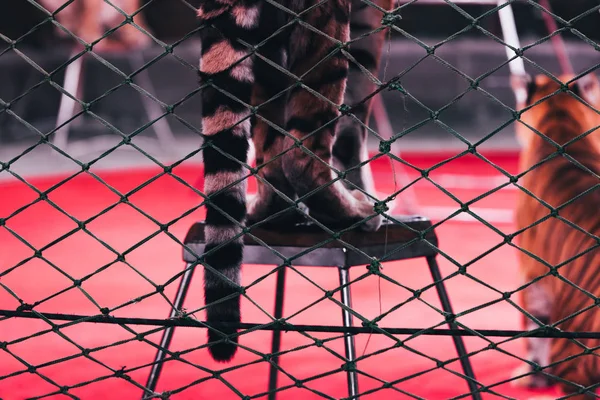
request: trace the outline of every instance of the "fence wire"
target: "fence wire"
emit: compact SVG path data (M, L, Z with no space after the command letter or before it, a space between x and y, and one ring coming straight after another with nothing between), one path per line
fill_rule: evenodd
M43 320L46 329L0 341L0 350L20 367L0 378L0 385L17 376L35 375L49 385L46 392L33 398L63 397L78 398L77 389L113 379L124 380L149 398L170 398L212 379L221 382L234 394L230 398L252 399L278 392L282 397L290 388L302 388L321 398L332 399L331 395L312 386L313 381L350 370L377 383L359 395L374 395L386 391L412 398L422 398L402 388L403 383L435 371L444 371L465 380L471 379L455 368L459 357L444 359L426 353L413 343L423 335L478 337L487 344L466 355L470 358L493 351L530 366L529 372L490 384L475 380L477 392L507 398L497 387L517 379L540 375L573 386L566 397L593 392L600 384L597 379L585 384L556 373L567 360L597 357L599 333L597 325L587 324L588 330L562 330L561 325L600 305L599 293L568 279L563 273L568 264L591 253L600 245L600 237L560 214L581 197L599 188L597 183L574 198L556 206L533 193L521 183L526 175L559 157L586 171L598 181L599 175L566 149L594 132L596 127L561 145L521 119L523 114L556 94L567 93L583 101L580 94L527 56L529 50L565 32L574 36L600 52L600 46L573 27L579 20L600 11L600 4L567 21L531 0L522 1L557 22L557 30L523 48L513 48L481 24L515 1L505 2L474 18L451 0L443 2L465 18L465 28L431 46L401 28L402 12L418 0L406 2L386 11L373 1L362 0L363 6L377 11L380 20L377 26L346 42L331 38L331 50L321 62L340 57L355 63L375 90L351 104L337 104L304 82L306 76L321 64L314 65L299 76L257 53L287 27L301 26L312 35L325 35L303 17L326 4L327 0L312 2L300 13L275 0L263 0L286 15L287 23L260 43L245 42L243 37L237 45L246 48L247 57L262 60L290 80L290 85L260 105L251 105L211 80L203 80L180 100L167 105L139 83L140 74L166 57L176 60L185 68L198 74L199 68L176 53L177 47L211 27L203 23L171 45L161 41L138 19L153 1L129 9L125 2L103 0L103 5L120 15L119 22L91 41L80 38L79 31L61 17L68 10L84 6L76 0L64 1L53 9L42 1L26 0L46 15L44 21L22 36L14 39L0 35L6 46L0 57L14 53L43 76L41 80L12 99L0 99L0 113L34 135L38 141L11 159L0 160L0 172L27 186L37 198L0 218L0 228L30 249L32 255L11 265L1 265L0 287L20 305L16 308L0 307L0 321L27 319ZM128 259L134 251L150 244L157 235L166 235L180 247L195 252L171 231L175 225L208 205L219 194L245 181L252 176L286 202L288 207L253 224L244 225L228 214L224 219L238 225L239 233L230 240L246 236L274 252L281 260L270 273L242 287L233 295L261 310L270 322L208 323L202 319L207 305L193 309L178 309L178 318L165 318L161 315L124 317L113 315L129 306L160 296L173 310L175 301L166 293L177 284L187 270L201 267L233 285L239 286L204 260L220 247L196 255L197 260L164 282L154 281ZM192 132L203 133L178 112L193 97L210 89L247 106L248 116L236 126L251 118L264 123L295 145L255 167L231 154L208 136L202 145L173 163L164 163L133 140L165 118L176 120ZM305 217L329 235L327 239L287 258L252 233L290 210L299 210L302 202L338 181L361 193L374 204L368 220L382 216L403 226L414 234L414 239L396 247L390 246L383 258L376 258L343 239L343 234L354 230L365 221L334 229L307 213ZM333 126L342 118L349 118L379 143L377 153L346 170L334 167L304 144L320 133L320 126L300 139L258 113L261 107L288 95L293 90L302 89L336 109L335 116L321 125ZM372 261L364 268L357 267L348 287L373 276L412 294L409 298L370 319L336 299L343 286L328 290L295 265L298 258L337 242ZM451 316L423 295L439 281L414 289L385 273L384 261L417 242L423 243L456 268L440 282L448 282L460 276L494 292L496 298ZM167 354L163 362L177 361L197 371L199 378L168 392L153 392L134 376L154 365L148 360L120 369L102 360L102 351L140 341ZM256 356L252 361L212 367L190 361L186 355L208 347L202 334L196 347L176 350L161 348L154 338L168 327L194 327L222 332L233 327L239 331L232 335L224 334L223 342L241 336L239 347ZM512 124L522 124L551 144L556 150L526 170L513 175L479 152L487 141ZM481 83L518 58L523 60L528 68L559 83L559 89L524 109L514 109L483 88ZM352 45L379 33L398 36L423 48L424 55L399 74L382 80L352 55ZM333 170L331 181L293 200L258 173L296 149L312 158L312 165L325 164ZM511 291L504 291L470 273L469 267L506 245L546 266L547 272ZM460 262L449 255L450 250L427 240L430 233L464 212L501 237L502 241L469 262ZM510 186L538 201L547 209L543 216L517 231L507 234L473 211L473 205ZM322 293L317 299L279 320L247 293L285 267ZM514 57L473 78L438 55L440 47L476 30L497 44L511 47ZM422 231L415 230L388 211L394 199L421 182L427 182L456 203L456 211ZM471 154L505 177L505 182L468 201L463 201L432 178L432 173L451 162ZM516 243L519 235L549 220L561 221L584 235L593 244L555 265ZM392 152L392 144L431 122L464 144L464 150L428 168L420 168ZM438 109L429 108L405 88L404 76L431 58L469 83L468 88ZM427 118L384 138L355 113L358 108L386 90L397 92L428 114ZM478 92L513 116L477 141L470 141L443 120L451 107L472 92ZM560 281L582 294L581 308L560 321L544 321L524 308L515 298L535 283L546 278ZM244 176L210 196L173 172L178 166L198 155L208 147L242 167ZM165 223L131 201L131 197L166 175L202 198L198 204ZM162 113L128 134L94 111L96 105L123 87L131 88L160 107ZM55 128L44 133L13 110L16 103L47 84L76 103L78 110ZM154 231L125 250L117 249L90 229L91 223L124 204L155 224ZM101 160L124 148L138 152L163 171L129 190L123 192L92 170ZM88 218L77 218L50 198L52 193L80 176L89 177L112 192L117 200ZM53 142L58 132L84 116L98 122L106 131L118 136L118 142L104 149L101 154L85 162ZM85 274L70 273L46 256L50 249L74 235L83 233L113 254L111 261ZM118 264L123 264L151 286L144 294L108 308L85 288L87 281ZM66 68L89 56L116 74L121 82L90 102L65 89L61 79ZM67 287L29 304L4 279L34 259L42 261L71 282ZM96 49L115 38L120 30L132 27L162 52L131 73L123 72ZM80 169L43 190L14 170L13 165L42 145L74 163ZM47 70L21 49L23 41L48 23L79 44L73 56L53 70ZM75 227L38 248L10 226L12 222L42 202L73 222ZM350 175L381 157L415 172L419 176L383 199L350 181ZM521 330L473 329L463 322L466 317L500 303L508 303L535 324ZM580 349L553 363L527 359L509 351L511 342L525 337L563 339ZM379 377L362 366L375 356L398 348L427 360L429 367L419 368L409 376ZM313 348L322 348L341 366L312 376L297 377L290 368L273 363L275 358ZM233 372L261 363L274 366L287 380L273 391L251 394L238 390ZM326 300L348 310L360 325L354 327L296 324L289 321ZM36 338L46 338L53 334L70 343L77 351L39 364L30 363L14 350ZM307 344L273 353L263 352L244 345L243 336L259 331L298 332ZM418 303L440 315L437 323L426 327L381 326L382 319L410 303ZM70 328L88 324L119 326L128 337L99 347L87 347L70 337ZM389 345L360 355L351 362L331 344L345 335L384 335ZM64 384L44 372L48 367L83 358L98 366L101 372L95 378ZM96 314L82 315L40 311L48 303L69 291L78 291L97 308ZM573 82L599 68L598 63L573 78ZM444 329L447 322L455 322L460 329ZM454 398L467 398L474 393L466 392ZM214 4L227 5L233 2L222 0ZM240 58L230 69L244 62Z

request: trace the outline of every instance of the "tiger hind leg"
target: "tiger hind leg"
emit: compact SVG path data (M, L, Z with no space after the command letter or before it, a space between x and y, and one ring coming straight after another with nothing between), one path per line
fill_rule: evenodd
M336 0L322 3L305 14L306 21L324 34L318 34L303 26L296 26L290 44L289 60L290 70L309 90L299 85L294 88L290 94L286 116L286 129L294 138L284 137L284 148L289 150L282 158L283 171L287 179L309 208L310 214L322 222L331 226L347 226L362 222L361 227L366 230L376 230L381 225L382 217L374 212L372 202L360 192L351 193L339 179L334 182L335 177L331 166L333 145L340 104L342 103L348 71L348 61L339 48L335 41L346 43L349 38L349 1Z

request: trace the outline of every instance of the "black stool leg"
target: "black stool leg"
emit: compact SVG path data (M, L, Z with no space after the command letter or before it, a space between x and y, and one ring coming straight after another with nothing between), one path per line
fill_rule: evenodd
M283 314L285 281L287 268L283 265L277 272L276 292L274 317L278 319L282 318ZM274 355L271 360L269 375L269 389L268 400L275 400L277 395L275 391L277 388L278 369L275 367L278 366L278 356ZM280 351L281 339L281 331L275 330L272 335L271 354L275 354Z
M346 307L351 308L351 300L350 287L348 286L349 278L349 268L344 266L339 268L339 279L341 288L341 298L342 302ZM347 371L348 385L348 393L350 398L357 400L358 398L358 383L357 374L354 369L350 369ZM354 335L345 332L344 340L346 357L349 362L354 362L356 358ZM344 327L352 327L352 315L348 310L343 308L342 310L343 324Z
M474 400L481 400L481 394L477 390L477 385L474 381L475 377L469 358L465 356L468 354L461 336L453 336L454 345L460 358L460 362L463 370L464 375L471 379L467 380L468 386ZM435 256L428 256L427 260L431 274L435 284L442 307L443 311L450 314L454 314L452 308L444 283L436 260ZM449 329L458 329L457 323L452 322L448 322Z
M169 348L174 332L175 327L168 327L163 331L163 335L159 345L151 371L146 384L146 388L151 391L155 390L163 366L163 362L166 356L166 352ZM189 268L190 264L186 264L186 270L181 279L174 303L170 313L170 318L175 318L180 311L184 303L195 268ZM147 398L147 394L144 394L143 399Z

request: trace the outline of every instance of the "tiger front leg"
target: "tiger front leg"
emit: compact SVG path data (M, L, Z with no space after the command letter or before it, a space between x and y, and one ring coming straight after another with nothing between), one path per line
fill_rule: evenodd
M347 1L337 0L323 3L305 15L306 22L324 34L316 34L311 30L303 26L298 26L292 34L290 49L290 70L302 84L295 87L290 94L286 115L286 130L291 135L285 138L284 149L288 150L282 157L283 171L288 181L308 207L312 216L330 226L348 226L360 223L364 230L378 230L383 218L374 211L374 203L360 192L348 190L343 183L334 173L332 167L332 151L337 121L340 114L339 107L343 99L348 71L348 61L342 52L341 45L349 40L349 5Z
M272 228L285 227L302 221L306 218L304 214L296 208L293 202L297 197L293 187L288 181L283 172L280 155L283 150L283 140L284 136L281 132L285 125L285 104L287 97L282 94L290 84L289 77L279 69L284 67L284 45L285 35L279 35L272 38L257 50L257 56L254 65L255 80L252 95L252 104L257 110L252 129L252 138L256 156L257 180L257 193L253 196L248 198L248 225L259 223L264 227ZM263 31L263 37L272 37L272 31L279 28L271 22ZM274 8L270 5L265 4L264 7ZM274 13L279 10L270 9Z
M363 230L374 231L378 229L382 221L382 217L374 212L374 204L363 194L357 190L349 191L343 184L341 180L336 180L329 164L331 160L331 143L327 144L322 135L318 135L313 139L305 140L303 146L307 150L313 152L316 157L309 155L302 149L296 148L287 153L283 158L283 169L287 178L301 197L306 195L303 201L309 208L310 215L326 225L333 227L345 227L360 223Z

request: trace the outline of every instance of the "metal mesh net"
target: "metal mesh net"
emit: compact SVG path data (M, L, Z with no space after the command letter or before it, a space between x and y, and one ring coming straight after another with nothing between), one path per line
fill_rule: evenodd
M197 62L180 55L177 51L207 26L202 24L171 44L164 43L138 20L151 1L131 11L119 2L106 0L100 7L110 7L119 20L90 43L79 37L75 28L60 17L71 8L82 7L77 0L65 1L53 9L41 2L27 1L45 15L43 21L18 38L0 37L5 44L0 58L15 55L36 71L40 79L15 96L0 99L0 115L37 139L18 154L0 161L0 173L29 189L28 201L0 216L0 230L28 249L29 256L1 263L0 285L7 300L0 308L1 323L29 320L40 321L30 333L0 334L2 356L14 365L13 371L0 377L0 385L17 377L34 375L45 382L36 399L57 396L79 398L78 391L101 382L126 381L138 394L151 398L183 398L189 389L215 380L228 387L231 398L258 398L277 392L281 397L296 387L322 398L345 397L312 383L353 370L370 384L359 395L365 396L391 392L401 397L422 398L404 388L403 383L436 371L454 375L465 388L460 398L486 394L509 398L498 386L534 374L571 384L575 394L592 393L599 383L586 385L555 375L556 366L578 357L595 357L600 333L591 329L575 331L560 329L563 323L596 308L600 301L595 292L568 279L561 271L576 259L593 253L598 245L598 237L562 215L563 210L597 188L597 183L561 205L552 205L521 184L524 176L555 158L563 158L598 179L598 175L566 150L575 143L593 133L594 128L563 144L555 143L533 126L527 126L555 147L555 152L524 171L513 175L484 155L479 149L509 126L520 123L524 112L502 102L481 84L515 60L523 60L528 67L557 81L557 77L527 56L529 51L563 33L572 35L599 52L599 45L574 27L578 21L600 11L598 5L567 21L533 1L522 2L555 21L557 30L527 46L515 48L481 24L515 1L492 5L476 18L465 11L459 2L444 2L466 20L465 28L431 46L402 29L401 16L417 0L396 5L393 10L383 10L374 2L363 0L364 6L376 9L380 15L379 25L344 43L332 39L331 50L323 61L341 56L356 64L376 90L352 104L336 104L281 65L270 65L293 82L287 90L301 88L336 108L336 116L322 125L335 124L340 118L350 118L368 133L370 143L377 143L377 152L346 170L332 166L303 144L323 127L299 139L261 116L259 107L248 105L248 118L258 118L292 141L294 146L257 166L238 159L207 136L201 145L190 149L175 162L163 162L139 140L147 130L160 131L165 120L182 125L200 137L203 130L180 115L187 104L209 87L232 99L236 96L209 79L190 89L176 101L162 102L144 72L167 58L187 72L198 73ZM229 187L253 177L276 192L290 206L279 213L299 209L301 203L338 180L367 195L374 206L368 220L381 216L404 227L414 237L398 246L386 247L384 257L374 257L343 238L345 233L355 230L364 220L343 228L331 228L309 214L303 214L328 237L288 258L252 232L279 216L275 214L251 225L239 224L239 237L246 236L272 251L280 260L255 279L245 281L236 295L263 314L262 322L247 321L237 324L240 349L252 355L230 365L205 363L198 357L187 357L207 348L204 331L232 325L207 324L203 319L205 305L195 301L193 309L176 309L174 295L179 280L198 266L228 278L204 261L208 253L198 254L180 237L181 227L199 214L215 195L207 195L181 170L187 161L196 159L207 146L242 166L245 175ZM460 366L461 357L442 357L418 344L419 338L434 335L442 337L476 337L478 342L464 358L477 359L493 351L532 367L521 375L489 383L466 376ZM331 182L292 200L257 172L297 147L319 164L326 164L335 171ZM397 75L374 76L348 50L348 46L381 32L400 37L420 47L422 56ZM471 273L468 268L506 245L546 266L546 273L507 292ZM522 233L551 219L561 221L584 235L592 244L557 264L552 264L523 247L515 239ZM546 207L544 216L518 231L507 233L476 212L476 204L509 187L529 195ZM163 365L178 364L194 370L199 378L163 392L147 389L144 382L154 362L146 357L132 365L118 366L104 360L106 351L124 348L136 342L164 352ZM576 312L560 321L543 321L522 307L516 296L536 282L546 278L559 281L581 293L582 305ZM438 55L443 46L474 30L493 43L510 48L511 58L476 76L470 76ZM451 250L430 239L433 232L455 217L467 214L500 237L498 243L468 262L454 259ZM389 212L389 204L424 181L451 199L455 211L421 231ZM347 284L337 287L324 286L315 275L296 265L296 260L335 242L369 260ZM501 183L469 200L462 200L432 177L438 169L467 155L489 165L503 177ZM385 260L419 242L455 268L448 275L414 289L386 271ZM425 168L410 163L391 149L403 138L430 123L462 143L463 151ZM407 89L406 76L431 59L467 82L467 88L438 109L428 107ZM474 142L443 121L457 102L475 91L512 116ZM399 93L426 117L387 136L353 114L359 105L389 91ZM316 294L311 302L279 319L251 295L258 290L273 290L264 285L284 268L298 277ZM64 96L62 102L75 111L51 130L38 127L14 110L22 99L36 96L40 88L49 86ZM167 217L151 215L135 198L139 192L166 178L190 192L197 200L194 206ZM409 170L416 176L383 198L355 185L347 177L380 158ZM49 23L79 44L68 59L49 69L34 56L21 49L22 42ZM133 89L153 111L143 123L132 130L123 129L95 111L96 106L123 89ZM408 295L387 309L365 315L337 300L344 288L380 281ZM96 48L116 37L126 27L135 29L159 51L126 72ZM115 84L89 102L68 87L65 70L86 58L113 72ZM482 286L492 293L489 300L450 315L429 294L437 284L463 279ZM132 150L160 171L140 178L124 190L94 168L122 149ZM75 215L54 199L53 193L80 179L87 179L88 185L109 190L114 201L84 215ZM138 265L139 252L152 247L158 237L170 240L168 251L184 248L197 259L177 274L157 275ZM73 171L42 187L14 170L19 161L34 162L28 155L41 147L70 162ZM94 223L123 207L136 212L150 228L139 238L117 246L94 228ZM14 228L12 223L42 204L48 212L70 220L71 228L64 232L49 231L53 238L40 246ZM40 297L31 302L19 295L10 278L33 262L41 262L68 283L58 290L43 288ZM111 142L93 157L79 157L67 143L64 128L84 117L112 135ZM554 363L544 363L514 354L511 344L524 337L563 338L579 350ZM469 317L500 303L508 304L536 324L521 330L470 329ZM87 289L87 283L106 271L119 267L125 279L143 279L146 289L115 303ZM93 266L74 271L63 268L53 255L56 247L75 256L78 250L60 246L79 234L103 248L102 264L81 258ZM277 389L247 394L237 387L245 371L257 365L275 366L282 379ZM297 334L302 345L284 349L275 354L244 345L244 336L263 331L283 331ZM320 307L325 301L349 312L359 324L353 327L295 322L304 311ZM379 377L371 361L384 353L417 355L421 362L411 375L388 374ZM388 326L380 321L407 305L416 303L438 315L436 323L425 326ZM41 341L48 350L57 339L71 344L70 353L52 355L42 363L32 363L18 354L23 346ZM177 327L198 336L196 348L162 348L157 338L169 327ZM95 372L64 383L54 378L51 367L68 368L72 360L87 359ZM94 312L78 314L51 307L56 298L71 292L78 292L80 301L93 304ZM114 342L89 347L77 329L83 326L98 331L118 326ZM275 359L313 350L315 365L299 372L275 363ZM158 300L176 313L175 319L157 314L137 314L132 306ZM288 25L299 25L317 35L322 33L276 0L263 1L288 13ZM363 338L356 359L350 361L340 345L348 333ZM275 34L260 43L246 43L249 57L274 38ZM385 336L384 344L368 349L370 335ZM545 98L566 92L581 99L569 85L561 83L560 89ZM318 367L319 355L340 366L334 369ZM176 136L159 136L159 146L167 147ZM597 70L599 63L578 74L572 81ZM326 4L326 0L312 4L306 12ZM93 202L93 191L78 202ZM542 104L542 98L528 108Z

